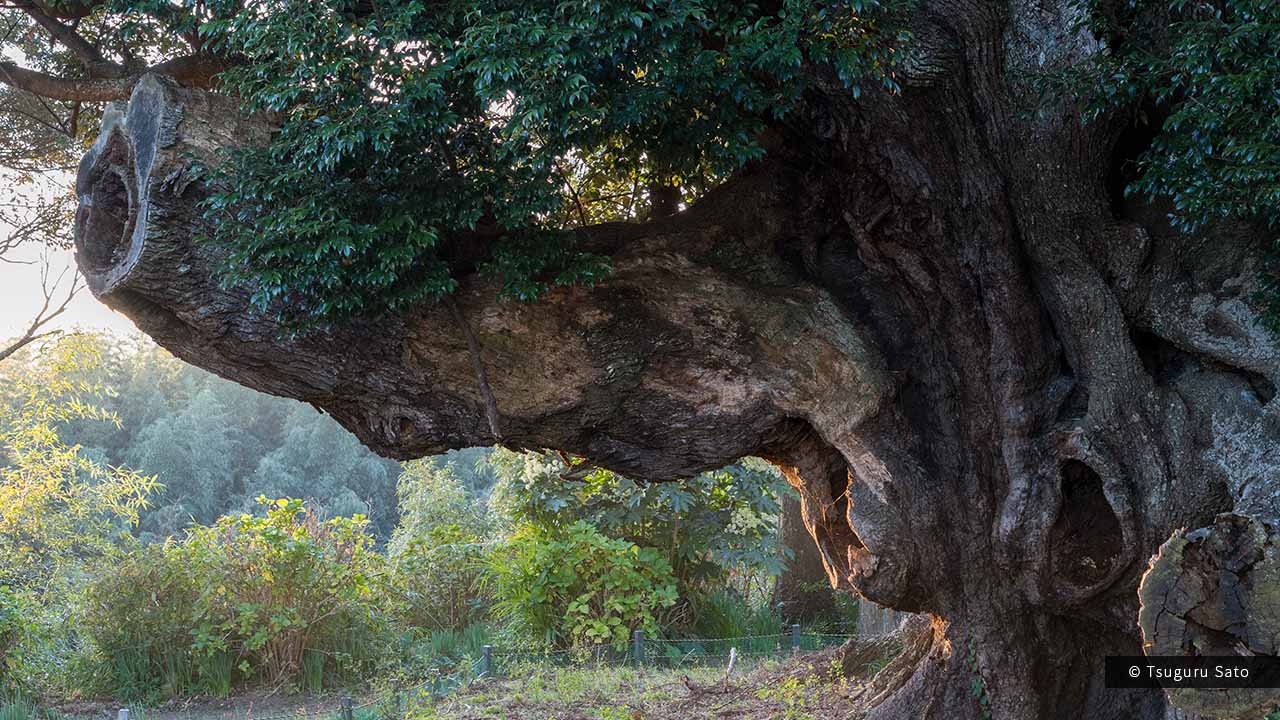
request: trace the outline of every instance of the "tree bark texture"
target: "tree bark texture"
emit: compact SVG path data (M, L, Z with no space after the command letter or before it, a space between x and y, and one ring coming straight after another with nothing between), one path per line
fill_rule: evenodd
M1197 545L1195 559L1167 563L1163 582L1203 583L1202 606L1226 602L1216 587L1226 548L1270 548L1280 442L1274 387L1280 374L1277 338L1261 325L1252 299L1264 242L1249 226L1223 225L1190 237L1173 229L1162 208L1127 202L1116 192L1122 169L1142 143L1115 118L1084 124L1071 103L1035 101L1018 78L1087 57L1098 45L1071 28L1068 3L1002 6L964 3L917 16L915 53L904 64L898 96L865 87L859 100L834 81L769 138L770 153L686 211L650 222L582 228L584 246L613 256L614 274L595 288L559 289L534 305L497 301L492 281L464 277L455 304L474 338L494 396L505 445L562 449L640 479L679 478L754 454L775 462L801 494L803 516L832 582L887 607L928 615L913 627L911 651L866 703L865 718L982 718L974 687L989 699L992 718L1173 718L1162 692L1103 688L1102 657L1143 652L1138 587L1152 557L1171 536ZM467 339L441 305L292 338L249 304L247 290L218 285L219 249L196 239L209 231L195 205L208 190L189 176L190 157L213 161L226 146L264 141L270 128L236 114L230 101L149 76L138 83L128 107L110 113L79 174L78 253L92 290L179 357L254 388L311 402L384 455L405 458L493 442ZM1256 592L1252 613L1277 613L1275 592ZM1209 609L1166 608L1207 628ZM1210 652L1209 646L1178 642L1180 652ZM1218 515L1235 512L1252 536ZM1254 581L1275 584L1258 563Z

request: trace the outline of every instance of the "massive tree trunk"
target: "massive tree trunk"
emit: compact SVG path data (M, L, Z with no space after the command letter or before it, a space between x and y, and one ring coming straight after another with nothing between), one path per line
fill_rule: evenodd
M382 454L404 458L494 442L463 325L471 327L495 400L504 444L560 449L639 478L686 476L754 454L775 461L802 494L804 517L833 582L885 606L931 615L913 638L909 670L866 709L872 718L978 718L983 712L970 689L980 687L995 718L1163 718L1169 709L1161 692L1103 688L1102 657L1142 653L1138 587L1149 558L1177 529L1204 527L1273 483L1280 465L1280 424L1272 397L1280 369L1276 337L1260 327L1251 298L1263 245L1248 227L1220 227L1192 237L1173 230L1161 209L1125 203L1115 193L1125 163L1140 147L1117 118L1084 125L1068 102L1032 105L1015 79L1034 69L1057 67L1097 51L1091 39L1072 30L1066 2L1012 8L962 5L922 14L899 96L866 88L858 100L836 83L810 97L804 112L770 134L770 154L684 212L643 224L604 225L581 230L584 245L613 255L614 274L597 288L560 289L535 305L496 301L493 282L464 277L453 313L440 306L300 337L282 335L270 316L250 307L247 291L218 285L219 249L196 240L208 231L194 205L206 190L187 171L190 156L212 162L226 145L263 141L267 127L236 115L227 101L149 77L139 83L126 113L112 113L79 172L78 256L93 291L179 357L247 385L315 404ZM1182 562L1168 572L1196 574L1213 564Z

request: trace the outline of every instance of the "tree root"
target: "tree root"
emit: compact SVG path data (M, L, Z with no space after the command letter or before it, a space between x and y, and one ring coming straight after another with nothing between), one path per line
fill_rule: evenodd
M849 698L854 705L852 717L859 718L870 712L907 683L934 645L939 629L929 617L922 615L915 615L908 618L897 633L868 640L854 639L845 644L847 649L843 656L843 666L847 674L851 667L863 668L876 659L884 657L895 648L900 648L900 653Z

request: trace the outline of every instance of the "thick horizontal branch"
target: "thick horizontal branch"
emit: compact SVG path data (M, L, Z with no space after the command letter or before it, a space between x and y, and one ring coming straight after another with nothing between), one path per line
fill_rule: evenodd
M204 88L212 86L215 75L227 68L223 62L206 55L191 55L168 60L153 67L144 72L116 78L102 79L84 79L66 78L28 69L11 62L0 62L0 82L44 98L56 100L88 102L108 102L128 99L137 82L146 74L155 74L167 76L183 85Z
M218 249L196 239L212 231L197 205L205 190L186 178L191 156L212 163L232 144L265 142L271 130L262 120L237 116L235 100L149 76L139 83L124 117L112 115L78 176L77 256L92 291L179 357L250 387L306 401L325 410L377 452L403 458L492 443L497 427L509 446L560 448L638 477L656 479L685 476L753 454L783 428L805 420L832 436L842 436L877 408L889 385L876 354L827 294L809 285L778 282L789 273L772 249L795 224L791 203L775 175L763 172L732 183L687 212L648 225L612 224L581 229L585 246L615 248L612 276L592 288L558 288L536 304L498 301L496 281L475 275L462 278L451 307L424 304L395 317L357 321L302 337L284 337L273 314L261 312L249 302L249 289L220 286ZM720 266L728 249L753 267L737 262ZM841 386L839 398L823 391Z
M0 80L13 87L47 99L71 101L94 102L106 102L127 98L137 78L95 79L71 79L31 70L21 67L13 62L0 62Z

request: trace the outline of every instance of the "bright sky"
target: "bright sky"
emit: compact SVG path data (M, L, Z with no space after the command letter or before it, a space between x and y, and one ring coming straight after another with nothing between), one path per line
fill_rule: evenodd
M22 334L34 318L42 303L40 258L46 251L41 246L27 245L7 254L5 259L25 262L30 264L0 263L0 340ZM136 332L132 322L122 315L111 310L94 298L88 290L83 289L63 314L46 327L65 329L107 330L121 334ZM65 269L64 285L68 284L74 269L74 260L70 251L49 251L51 277L55 277ZM0 225L0 234L7 234L9 228Z
M50 280L64 272L63 287L68 287L75 272L73 252L48 249L39 243L27 243L6 253L0 261L0 341L23 334L37 314L43 301L41 286L42 259L48 259ZM41 330L78 328L100 331L104 330L124 334L135 332L132 322L97 301L87 289L82 289L63 314ZM56 177L45 183L18 185L10 173L0 173L0 204L8 204L22 200L30 200L35 193L57 193L61 182L71 183L71 177ZM0 219L0 238L8 237L13 229ZM64 291L55 295L57 304L66 296Z

